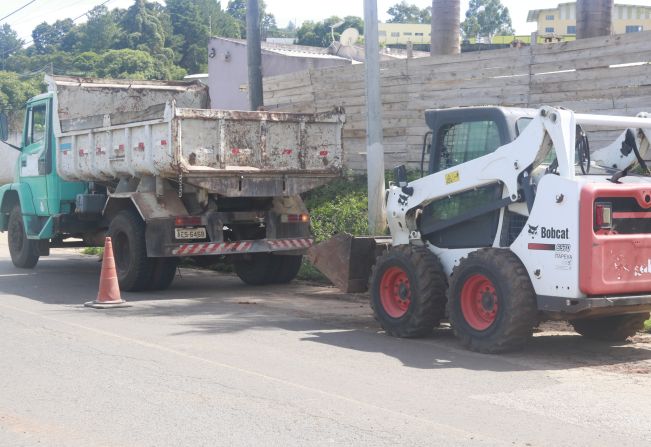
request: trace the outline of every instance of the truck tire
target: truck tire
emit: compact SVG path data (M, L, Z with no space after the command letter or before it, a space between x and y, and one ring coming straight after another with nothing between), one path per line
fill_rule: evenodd
M484 248L471 253L458 264L453 271L449 299L449 319L456 335L464 346L474 351L485 353L498 353L521 348L531 337L537 321L537 305L535 293L525 267L515 254L508 250L491 248Z
M272 257L272 263L273 267L270 271L271 275L269 278L270 282L276 284L286 284L291 282L297 275L301 267L303 258L302 255L278 255Z
M166 290L171 285L175 278L179 260L178 258L156 258L151 260L152 264L152 276L147 286L147 290L155 291Z
M110 222L107 236L111 236L119 285L122 291L139 291L146 290L152 277L154 263L147 257L145 237L145 224L137 213L133 210L122 210Z
M269 253L255 253L236 260L233 265L236 275L245 283L249 285L260 286L270 284L273 282L271 278L274 266L274 260Z
M611 316L598 318L574 320L570 321L576 332L587 338L604 341L624 341L643 329L645 321L650 318L649 313L640 313L636 314L632 314Z
M375 317L387 334L396 337L422 337L430 334L444 316L446 299L447 279L438 258L425 247L408 245L401 245L393 248L378 259L372 271L370 288L371 304Z
M30 269L35 267L39 259L39 240L28 240L24 227L21 208L18 204L13 209L10 214L8 225L8 243L11 259L15 267L19 268Z

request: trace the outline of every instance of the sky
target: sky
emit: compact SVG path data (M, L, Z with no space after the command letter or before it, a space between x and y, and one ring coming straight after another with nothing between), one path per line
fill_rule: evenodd
M307 20L319 21L334 15L342 17L349 15L363 17L363 8L364 0L266 0L267 11L275 15L278 25L284 28L290 20L299 24ZM90 9L107 0L34 0L34 2L0 23L9 23L22 39L31 40L31 30L42 21L53 22L58 19L78 17ZM509 9L516 34L528 34L535 30L535 23L526 23L528 10L555 7L558 3L568 0L501 0ZM0 0L0 17L4 16L32 0ZM377 0L379 19L384 22L388 17L386 11L401 0ZM108 0L107 7L112 8L118 7L125 8L132 4L134 0ZM414 4L422 8L431 5L431 0L407 0L407 3ZM620 2L651 6L651 0L633 0ZM468 6L469 0L461 0L461 13L463 17ZM222 0L222 5L227 4L227 0Z

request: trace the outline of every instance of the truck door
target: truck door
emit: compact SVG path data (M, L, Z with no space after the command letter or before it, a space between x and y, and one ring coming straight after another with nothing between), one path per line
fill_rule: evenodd
M45 100L27 105L26 122L23 138L23 147L20 157L20 181L30 186L37 215L42 216L49 216L48 197L48 191L46 177L52 170L52 161L50 132L49 101Z

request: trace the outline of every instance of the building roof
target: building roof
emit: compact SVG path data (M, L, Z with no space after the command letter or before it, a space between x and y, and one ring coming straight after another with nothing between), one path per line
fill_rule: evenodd
M329 52L327 48L273 43L265 42L261 42L261 48L263 53L272 54L277 54L292 57L327 59L336 59L349 61L349 59L327 53ZM247 45L247 41L244 39L238 39L218 37L212 37L212 39L230 42L245 46Z
M563 2L565 3L560 3L554 8L549 8L533 10L528 10L527 22L537 22L540 13L546 12L550 12L558 10L560 6L572 4L576 4L576 2ZM642 8L651 8L651 7L645 5L625 4L616 3L615 6L622 6Z

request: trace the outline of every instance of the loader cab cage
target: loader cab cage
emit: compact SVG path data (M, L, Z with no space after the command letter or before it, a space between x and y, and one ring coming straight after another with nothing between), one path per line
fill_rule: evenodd
M431 144L425 146L429 151L428 173L432 174L491 153L500 147L513 141L533 117L533 111L522 109L504 109L497 107L481 107L477 108L461 108L426 111L426 121L431 130ZM473 217L487 204L497 203L502 199L503 185L495 183L434 201L423 208L421 219L421 228L428 228L423 237L436 246L443 248L487 247L492 245L495 239L499 222L500 209L493 209ZM447 223L445 228L436 228L443 222ZM447 225L454 221L455 225Z

